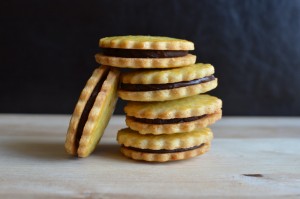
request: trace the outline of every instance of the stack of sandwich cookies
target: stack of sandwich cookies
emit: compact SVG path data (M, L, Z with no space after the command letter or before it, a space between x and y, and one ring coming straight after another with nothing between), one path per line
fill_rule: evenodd
M80 157L87 157L93 152L101 138L115 107L118 96L123 99L129 101L125 108L126 118L126 123L129 128L123 129L118 132L117 139L121 147L121 152L127 157L138 160L163 162L190 158L203 154L209 150L213 136L211 130L207 127L221 118L222 100L206 94L202 94L217 87L217 80L214 76L214 67L209 64L195 64L196 56L187 52L194 49L194 44L189 41L165 37L137 36L120 36L118 37L107 37L100 40L99 44L103 51L95 55L96 61L102 65L93 72L81 94L73 112L66 137L65 148L68 153ZM120 74L117 68L132 68L132 71Z
M126 123L129 128L123 129L118 132L117 139L121 147L121 152L127 157L138 160L162 162L185 159L200 155L208 151L213 135L210 129L206 127L221 118L221 113L222 101L215 97L207 95L198 95L214 89L217 85L217 78L214 77L214 67L209 64L195 64L196 56L189 54L188 51L194 49L194 44L189 41L164 37L138 36L123 36L119 37L108 37L100 40L100 47L103 48L103 52L96 55L96 61L99 63L116 67L139 69L123 73L120 78L120 84L118 92L119 97L129 101L125 108L126 118Z
M222 101L214 96L206 95L197 95L185 98L175 100L159 102L138 102L134 101L130 102L125 106L126 120L126 124L130 129L119 130L117 139L121 147L121 152L126 156L137 160L154 161L161 162L186 159L200 155L208 151L210 147L213 135L210 129L206 127L214 123L221 118L222 113L221 109L222 105Z

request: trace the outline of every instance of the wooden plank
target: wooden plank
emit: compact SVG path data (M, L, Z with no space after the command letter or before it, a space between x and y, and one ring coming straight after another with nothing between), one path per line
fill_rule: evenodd
M275 137L293 137L300 138L300 117L223 117L222 119L212 126L216 138L223 138L227 137L242 138ZM26 115L4 114L0 114L0 125L1 135L7 134L12 135L17 135L26 133L26 135L57 134L63 135L67 131L68 123L70 119L70 115ZM108 137L115 137L118 129L125 128L125 116L114 116L107 128L106 132L103 136Z
M261 198L300 198L300 169L299 118L225 118L214 126L215 138L210 152L202 156L188 160L161 164L157 164L133 161L122 156L119 152L119 147L115 140L116 130L125 126L124 117L114 117L111 121L101 142L94 153L89 157L84 159L72 158L65 153L63 146L69 116L45 115L0 115L0 198L154 198ZM278 129L273 137L273 129Z

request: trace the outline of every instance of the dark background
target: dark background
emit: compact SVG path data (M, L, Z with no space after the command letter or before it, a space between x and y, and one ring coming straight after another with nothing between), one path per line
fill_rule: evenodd
M194 42L196 49L193 53L197 55L197 61L214 64L219 82L218 88L210 93L223 99L224 105L224 115L300 115L300 77L300 1L294 0L243 0L180 0L176 1L166 0L146 0L61 1L19 1L0 1L0 80L1 86L0 113L72 113L74 107L81 90L97 64L94 60L94 54L99 51L98 41L101 37L119 35L137 34L142 35L160 35L187 39ZM124 102L119 100L118 107L115 113L123 113L122 108Z

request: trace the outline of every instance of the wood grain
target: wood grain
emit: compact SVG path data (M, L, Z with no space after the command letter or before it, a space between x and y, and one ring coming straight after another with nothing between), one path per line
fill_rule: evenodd
M118 129L125 127L124 116L113 117L101 141L96 150L90 157L84 159L72 158L65 153L63 145L70 115L13 115L1 114L0 119L0 198L176 198L293 198L300 198L300 118L290 118L226 117L213 126L215 137L211 151L205 155L188 160L161 164L139 162L128 159L121 155L115 137Z

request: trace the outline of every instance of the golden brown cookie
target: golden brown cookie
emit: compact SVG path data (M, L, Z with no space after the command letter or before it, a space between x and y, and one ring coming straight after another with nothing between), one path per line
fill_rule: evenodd
M214 77L214 67L209 64L205 64L199 63L183 67L160 70L159 69L153 70L138 70L125 73L122 74L120 88L118 92L120 98L131 101L161 101L172 100L190 96L195 95L206 92L213 89L217 87L217 78Z
M106 66L102 66L96 69L95 69L92 75L87 82L86 85L82 91L71 118L65 142L65 148L68 153L80 157L86 157L92 153L100 140L112 114L117 100L117 89L119 77L119 70Z
M194 64L178 68L166 69L159 69L145 70L141 69L122 73L121 78L121 83L126 84L141 84L145 85L150 84L164 84L181 82L185 81L189 81L208 76L213 75L215 71L214 67L210 64L197 63L195 64Z
M211 141L213 138L213 134L209 128L204 128L194 131L186 133L182 133L167 135L143 135L128 128L119 131L117 137L118 143L121 144L121 152L126 156L133 159L138 160L161 162L179 160L186 159L200 155L208 151L210 146Z
M124 109L126 114L126 122L127 126L134 130L135 130L142 134L169 134L185 132L190 131L197 130L201 128L212 124L221 118L222 112L221 110L222 106L222 101L219 99L210 95L202 94L176 100L167 101L159 102L128 102Z
M101 64L124 68L168 68L179 67L187 65L194 64L196 60L196 56L188 53L189 50L194 50L194 44L190 41L179 39L166 37L148 36L117 36L115 37L108 37L100 39L99 45L102 49L102 53L97 53L95 56L96 61Z
M129 35L127 36L119 36L107 37L100 39L99 44L100 48L116 48L127 49L131 49L152 50L150 49L159 50L194 50L194 43L186 40L167 37L155 36Z

